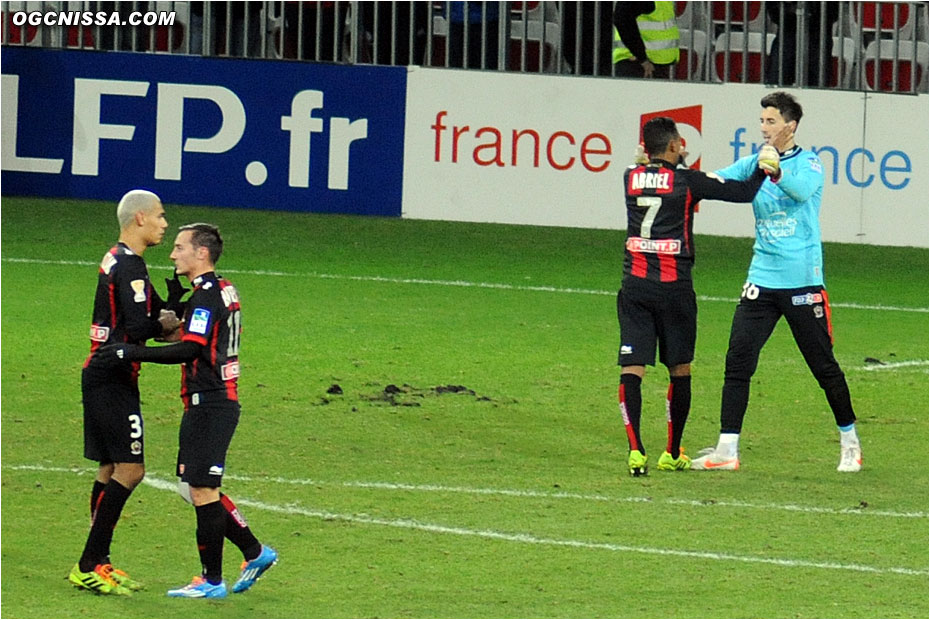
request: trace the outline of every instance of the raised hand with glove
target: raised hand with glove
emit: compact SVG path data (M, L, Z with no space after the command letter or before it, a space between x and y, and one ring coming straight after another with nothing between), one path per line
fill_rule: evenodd
M773 146L766 144L759 149L757 167L762 170L776 183L781 177L780 162L780 156L776 148Z

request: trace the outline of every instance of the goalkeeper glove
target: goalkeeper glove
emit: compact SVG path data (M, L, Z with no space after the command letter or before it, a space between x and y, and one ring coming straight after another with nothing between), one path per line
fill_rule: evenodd
M778 151L772 145L765 145L759 150L757 166L775 181L779 180L781 176L780 165L780 157Z

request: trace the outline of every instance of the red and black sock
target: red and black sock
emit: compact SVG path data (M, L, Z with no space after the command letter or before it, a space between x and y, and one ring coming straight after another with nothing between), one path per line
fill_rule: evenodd
M226 512L219 500L211 503L195 507L197 522L196 539L203 570L203 577L212 584L219 584L222 580L222 560Z
M251 531L246 521L232 500L227 495L220 493L220 500L225 512L225 537L238 547L243 554L245 560L250 561L258 557L261 553L262 545Z
M90 511L91 523L93 523L96 511L99 505L101 495L107 484L95 479L92 489L90 499Z
M670 377L667 399L668 441L666 450L676 459L680 456L680 448L681 440L690 409L691 399L691 380L690 376L676 376Z
M103 563L108 556L115 528L119 520L122 510L132 491L111 478L99 494L93 522L78 566L83 573L93 570L97 564Z
M642 445L640 434L641 408L642 408L641 385L642 379L635 374L623 373L621 379L618 394L619 404L629 443L630 450L638 450L643 454L647 453Z

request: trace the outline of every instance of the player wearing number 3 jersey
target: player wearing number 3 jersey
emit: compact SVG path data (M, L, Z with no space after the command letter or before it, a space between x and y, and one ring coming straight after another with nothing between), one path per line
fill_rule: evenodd
M177 273L186 277L194 288L185 310L180 342L162 347L123 345L105 348L111 357L126 362L182 363L181 390L184 412L180 426L177 474L181 481L178 491L195 506L197 521L196 538L203 570L189 585L168 592L168 596L188 598L223 598L227 592L222 576L222 556L224 537L229 538L242 552L245 560L239 579L232 587L233 592L245 592L277 559L277 553L257 540L232 500L219 492L225 467L226 454L240 416L237 388L241 323L240 297L232 283L216 274L214 267L222 252L223 243L217 228L208 224L193 224L181 227L171 254Z
M799 349L826 397L840 431L841 456L838 471L855 472L861 469L861 452L850 395L845 376L834 356L830 305L824 285L819 217L824 180L821 162L815 154L796 145L793 137L803 112L794 97L784 92L774 92L761 99L760 123L765 145L775 147L780 155L780 172L771 183L765 183L753 201L756 224L756 235L748 278L733 318L728 349L721 407L721 433L716 448L693 462L693 469L736 470L739 466L738 441L748 404L750 385L762 348L782 315L786 319ZM717 172L720 176L730 179L745 179L754 173L759 155L750 155Z
M120 199L116 212L120 227L119 242L105 254L100 264L90 331L90 354L84 364L81 383L84 420L84 456L99 463L91 493L91 525L81 557L69 575L69 581L78 588L108 595L128 595L142 586L109 562L110 548L115 529L128 498L144 476L145 435L138 383L139 365L112 366L101 362L100 349L108 343L144 343L147 339L161 337L176 330L179 323L175 312L158 295L151 282L143 255L147 248L161 243L167 226L164 208L158 196L146 190L135 189L128 192Z
M661 470L680 470L689 468L690 459L680 451L680 441L690 407L690 364L693 358L696 337L697 307L691 276L694 259L693 218L697 202L704 198L740 202L750 202L766 177L761 167L744 181L729 181L681 166L683 144L673 119L662 117L648 121L643 128L643 140L652 160L628 168L624 175L624 182L628 223L622 287L616 300L621 336L619 363L622 368L618 397L630 449L628 464L631 475L646 474L646 451L640 439L641 385L646 365L654 365L658 342L659 360L669 369L670 381L667 399L668 423L668 442L656 465Z

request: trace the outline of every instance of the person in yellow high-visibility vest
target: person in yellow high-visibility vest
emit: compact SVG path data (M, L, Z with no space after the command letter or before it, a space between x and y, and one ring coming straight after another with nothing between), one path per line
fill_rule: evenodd
M668 78L679 59L679 32L675 17L674 2L662 1L658 2L618 2L614 9L613 54L613 62L615 66L615 75L622 77L659 77Z

